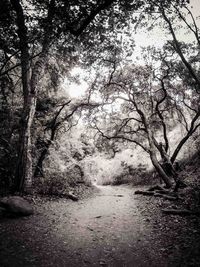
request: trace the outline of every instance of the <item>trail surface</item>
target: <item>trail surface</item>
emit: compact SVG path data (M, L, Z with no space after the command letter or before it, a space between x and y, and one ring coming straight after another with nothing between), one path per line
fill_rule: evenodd
M75 202L63 199L50 201L38 202L36 214L33 217L13 219L4 218L0 220L0 266L3 267L37 267L47 267L51 266L60 267L104 266L123 267L142 267L157 266L161 267L170 266L199 266L198 257L199 249L197 235L197 230L193 229L189 234L187 232L188 218L179 218L172 216L164 216L160 213L159 208L162 203L158 200L152 204L148 197L138 196L134 195L134 189L127 186L114 187L108 186L106 187L99 187L99 192L90 198ZM193 225L197 225L199 222L195 217L188 222ZM191 256L191 250L194 255Z

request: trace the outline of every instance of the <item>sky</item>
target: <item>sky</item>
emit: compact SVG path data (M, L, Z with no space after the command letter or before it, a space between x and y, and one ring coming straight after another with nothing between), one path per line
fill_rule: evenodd
M156 27L158 28L156 28L150 32L145 31L145 29L143 30L139 30L138 32L134 33L135 49L131 59L132 59L133 62L140 62L139 58L141 54L141 46L146 47L144 46L149 46L162 47L166 40L169 38L163 30L163 29ZM62 87L64 88L71 98L75 98L80 97L84 94L88 86L87 82L84 80L86 76L86 75L80 67L76 67L70 72L71 76L81 75L80 76L80 82L79 84L71 82L66 78L63 83ZM200 0L190 0L190 7L193 14L195 18L200 16ZM187 35L185 31L180 31L178 35L178 40L183 41L190 42L192 37L192 36L188 34ZM199 29L200 27L200 20L199 18L198 23Z
M158 27L155 27L152 31L148 32L144 29L142 32L141 30L137 32L134 36L134 38L136 46L135 51L135 55L134 53L135 58L140 55L141 51L141 46L155 46L159 48L162 47L169 38L169 35L166 34L166 31L163 31L163 29ZM190 6L189 4L190 10L191 10L194 17L196 18L200 16L200 0L190 0ZM191 38L194 36L190 34L186 34L185 30L180 30L177 34L178 40L180 41L191 42ZM196 20L197 24L200 29L200 18Z

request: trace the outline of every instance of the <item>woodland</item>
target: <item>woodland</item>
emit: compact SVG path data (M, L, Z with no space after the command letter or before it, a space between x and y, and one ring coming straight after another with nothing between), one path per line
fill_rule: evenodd
M185 266L200 266L198 232L200 209L200 104L200 8L198 0L46 0L0 0L0 7L0 221L1 225L0 232L0 265L5 266ZM10 220L4 217L5 212L21 215L34 215L27 219ZM99 249L101 257L94 253L92 242L96 242L95 251ZM135 257L131 258L130 247L134 245ZM146 259L145 249L152 252L150 258ZM111 214L113 208L121 220L115 220L116 214ZM118 249L109 251L112 242ZM34 214L30 202L39 212ZM117 229L124 239L118 240ZM92 233L97 235L90 240ZM95 221L88 219L89 214ZM130 234L125 231L127 225ZM78 250L82 244L82 253ZM167 258L171 263L166 265ZM48 260L51 253L52 261ZM150 243L154 240L155 246ZM109 258L111 252L113 257Z
M2 194L21 192L31 192L35 189L46 192L57 186L62 188L66 184L82 182L91 183L97 180L101 183L123 183L123 178L131 182L145 184L145 173L148 174L150 183L157 179L161 180L167 188L184 186L183 175L179 173L187 160L198 155L200 117L199 100L200 81L199 76L199 47L200 43L198 18L193 15L189 1L87 1L28 1L2 0L1 7L0 28L1 32L0 47L1 64L0 73L1 90L0 94L1 108L0 165ZM134 34L144 31L150 33L157 28L166 36L162 46L141 44L140 52L134 60L135 43ZM73 90L78 91L84 83L88 84L83 94L75 98L70 95L67 87L73 84ZM189 36L183 42L180 34ZM92 173L98 173L96 179ZM73 75L74 69L79 70Z

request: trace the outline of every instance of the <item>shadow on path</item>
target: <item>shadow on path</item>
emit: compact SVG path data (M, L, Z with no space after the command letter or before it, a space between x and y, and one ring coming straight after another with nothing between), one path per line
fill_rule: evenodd
M142 203L142 199L135 196L133 189L127 186L98 186L99 193L90 198L78 202L74 202L62 199L38 203L37 212L34 216L28 218L10 219L0 219L0 266L3 267L33 266L42 267L56 266L61 267L98 266L129 267L142 267L157 266L161 267L170 266L191 266L189 265L181 265L180 251L179 247L173 250L171 256L166 255L165 246L173 245L173 232L171 235L171 240L166 241L166 237L162 239L162 233L163 229L159 229L142 211L143 204L145 209L147 203Z

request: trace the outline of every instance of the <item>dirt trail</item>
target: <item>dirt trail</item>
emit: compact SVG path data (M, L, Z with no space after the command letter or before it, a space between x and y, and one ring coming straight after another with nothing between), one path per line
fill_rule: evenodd
M172 266L199 266L197 265L187 265L182 258L184 251L180 246L180 241L173 232L177 228L167 230L172 232L169 236L162 235L163 230L158 227L161 219L164 225L168 223L166 220L176 220L168 217L162 217L158 214L159 218L149 218L151 212L142 209L147 207L145 202L141 203L142 198L135 196L132 188L126 186L112 187L111 186L103 187L99 186L99 193L90 198L78 202L74 202L66 200L57 200L40 203L37 213L33 216L28 218L10 219L0 219L0 266L3 267L33 266L42 267L56 266L60 267L65 266L73 267L92 266L134 267L159 266L159 267Z

